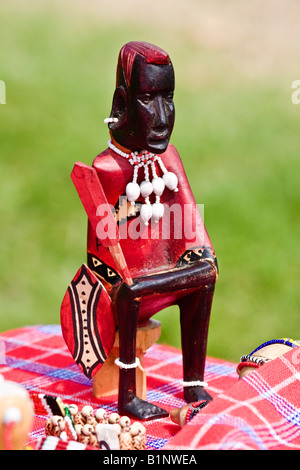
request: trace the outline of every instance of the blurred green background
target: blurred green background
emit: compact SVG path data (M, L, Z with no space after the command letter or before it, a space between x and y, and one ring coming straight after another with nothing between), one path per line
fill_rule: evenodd
M176 76L176 120L172 141L179 150L197 202L205 206L205 223L217 254L220 269L211 318L208 346L208 355L235 361L265 340L287 336L300 340L299 314L300 300L299 278L300 134L300 107L291 102L292 82L300 77L299 2L290 0L228 0L142 1L130 0L101 1L11 0L0 3L0 79L6 83L6 105L0 105L0 202L1 232L0 269L1 297L0 332L25 325L59 323L60 304L71 279L86 257L86 217L70 178L70 173L75 161L79 160L89 164L106 145L109 136L102 120L109 115L114 86L117 57L120 47L129 40L144 40L158 45L168 51L174 64ZM177 309L170 308L157 316L162 322L161 342L180 347L179 317Z

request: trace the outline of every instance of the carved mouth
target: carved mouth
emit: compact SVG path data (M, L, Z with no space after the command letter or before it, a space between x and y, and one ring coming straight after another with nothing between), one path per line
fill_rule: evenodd
M162 141L168 139L169 135L167 131L162 131L164 132L156 132L151 135L150 140L153 141Z

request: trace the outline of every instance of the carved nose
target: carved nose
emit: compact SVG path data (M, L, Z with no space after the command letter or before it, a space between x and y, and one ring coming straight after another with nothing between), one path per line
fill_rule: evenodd
M166 127L168 122L167 116L162 97L157 97L155 101L155 119L154 119L156 127Z

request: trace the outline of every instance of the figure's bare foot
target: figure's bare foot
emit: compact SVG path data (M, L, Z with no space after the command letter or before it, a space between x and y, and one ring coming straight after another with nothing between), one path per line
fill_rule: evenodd
M122 406L119 405L119 412L124 415L131 417L138 420L148 420L164 418L169 416L168 412L154 405L135 396L126 404Z
M212 398L206 390L201 386L193 386L189 387L184 387L184 396L185 400L189 403L192 403L200 401L210 401L213 399Z

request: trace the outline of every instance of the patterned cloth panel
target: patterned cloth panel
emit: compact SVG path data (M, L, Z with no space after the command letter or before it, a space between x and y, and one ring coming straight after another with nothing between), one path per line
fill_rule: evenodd
M239 381L236 371L237 364L209 357L207 359L204 379L207 383L207 390L214 399L188 423L182 429L168 418L144 422L147 432L146 450L255 449L267 450L300 448L300 397L299 388L300 360L300 347L264 365ZM6 379L18 383L26 388L31 395L42 394L58 397L66 404L76 403L79 409L88 403L94 408L103 407L109 412L117 411L117 396L95 399L92 393L92 381L83 374L75 363L62 337L60 325L35 325L0 333L0 374ZM182 384L182 358L180 350L166 345L156 344L147 351L143 360L147 375L147 400L169 411L184 406ZM45 436L45 423L48 416L46 410L36 409L32 428L26 445L34 448Z

